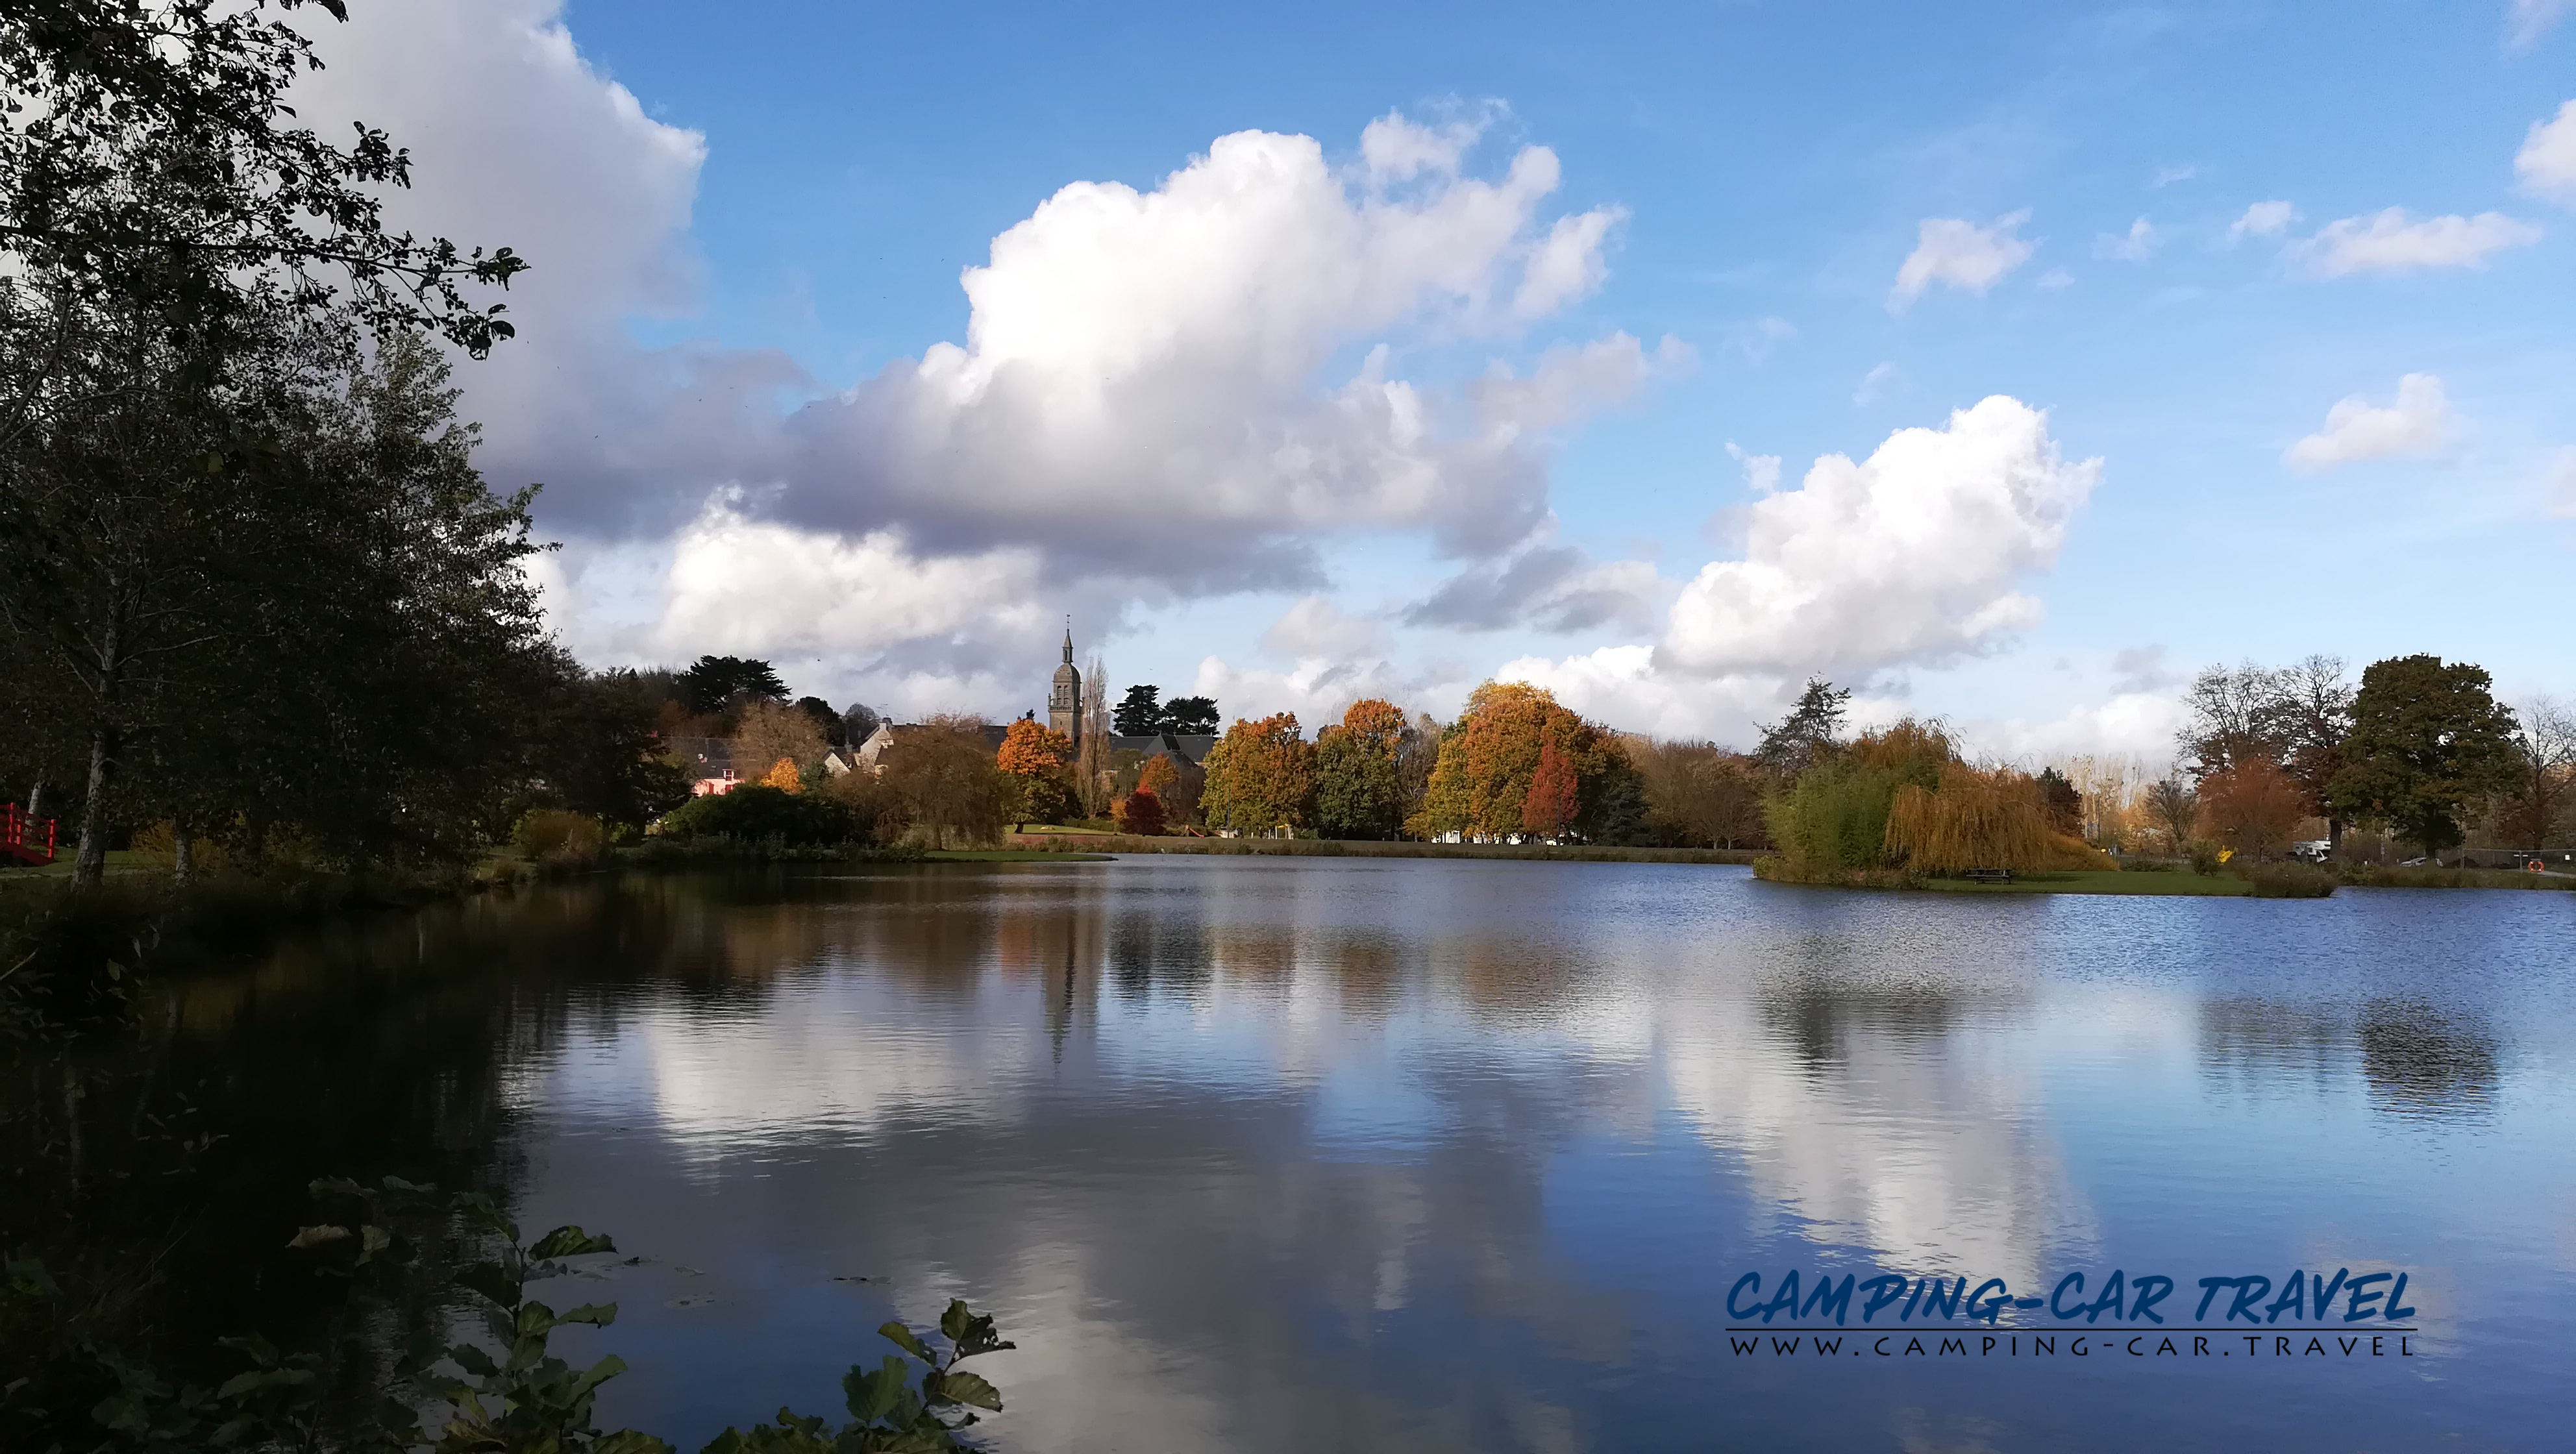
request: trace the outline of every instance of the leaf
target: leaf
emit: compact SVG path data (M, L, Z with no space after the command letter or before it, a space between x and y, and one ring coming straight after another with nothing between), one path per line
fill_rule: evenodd
M485 1350L470 1344L459 1344L447 1350L446 1357L466 1372L477 1377L491 1377L499 1371L498 1366Z
M960 1299L952 1299L940 1320L940 1331L953 1343L962 1337L973 1315L967 1303Z
M268 1340L256 1334L217 1339L218 1346L240 1352L257 1366L263 1368L275 1367L279 1361L277 1350Z
M955 1402L998 1412L1003 1406L994 1385L979 1375L971 1372L952 1370L940 1376L940 1396Z
M344 1226L325 1224L301 1228L286 1246L291 1249L306 1249L348 1239L351 1235L350 1230Z
M143 1433L149 1427L149 1419L136 1394L130 1391L121 1391L106 1398L93 1408L92 1417L96 1422L114 1432L135 1435Z
M573 1392L577 1396L586 1394L602 1383L627 1371L629 1366L619 1357L612 1354L602 1359L580 1375L573 1387Z
M596 1439L589 1446L591 1454L674 1454L673 1447L657 1437L632 1429L606 1434Z
M368 1261L391 1245L393 1239L389 1229L373 1224L367 1224L360 1228L361 1249L358 1259L361 1264Z
M933 1361L927 1348L911 1330L900 1322L888 1321L879 1328L879 1333L904 1351L925 1362Z
M532 1259L542 1260L616 1251L613 1241L605 1235L595 1236L585 1233L579 1226L565 1225L550 1232L529 1249L528 1254Z
M969 1320L963 1333L952 1340L955 1346L951 1363L991 1352L1015 1348L1016 1344L998 1338L992 1315L977 1315Z
M406 1445L422 1442L418 1413L407 1404L396 1398L389 1396L381 1400L376 1413L377 1426L395 1442Z
M877 1370L866 1372L854 1365L845 1376L843 1382L848 1409L854 1418L864 1424L872 1424L884 1418L894 1407L907 1386L907 1366L898 1358L888 1355Z
M369 1189L346 1177L324 1177L313 1180L309 1185L310 1194L318 1198L333 1196L345 1196L361 1198L371 1198L372 1194Z
M512 1331L515 1339L544 1339L559 1321L550 1307L542 1302L529 1300L518 1307Z
M618 1309L617 1304L607 1304L578 1306L558 1316L556 1320L559 1324L586 1324L599 1327L606 1327L615 1321Z

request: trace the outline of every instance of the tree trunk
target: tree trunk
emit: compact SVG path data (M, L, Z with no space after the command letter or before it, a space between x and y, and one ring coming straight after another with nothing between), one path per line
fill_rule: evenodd
M181 885L190 882L193 872L193 834L184 820L173 820L173 879Z
M124 662L121 618L114 605L116 581L108 582L111 603L106 618L104 637L98 652L98 675L92 695L94 711L90 760L72 881L77 885L94 886L103 880L108 796L123 745L118 725L119 690Z
M28 797L26 809L29 819L41 819L45 786L45 779L40 774L35 780Z
M103 723L93 731L85 800L82 807L78 847L75 855L73 879L76 885L93 886L103 881L107 800L122 742L113 728Z

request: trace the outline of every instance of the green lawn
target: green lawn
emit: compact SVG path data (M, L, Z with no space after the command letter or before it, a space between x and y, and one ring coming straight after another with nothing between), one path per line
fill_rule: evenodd
M72 874L73 845L66 843L59 847L55 861L48 865L29 865L10 860L0 862L0 881L15 879L67 878ZM104 856L107 873L166 871L168 861L149 859L144 855L126 850L111 850Z
M2096 871L2020 873L2009 884L1987 884L1947 878L1925 878L1922 886L1929 890L1970 893L2049 893L2228 896L2246 896L2252 892L2252 885L2242 879L2180 872Z

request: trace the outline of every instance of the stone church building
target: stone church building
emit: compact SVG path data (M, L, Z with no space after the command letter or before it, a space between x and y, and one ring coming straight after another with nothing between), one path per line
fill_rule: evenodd
M1068 623L1062 642L1060 664L1054 672L1046 704L1046 722L1050 729L1067 737L1078 760L1084 739L1084 678L1075 663L1075 649ZM1121 735L1104 733L1102 746L1109 756L1128 751L1143 755L1167 753L1183 764L1200 765L1219 738L1211 734L1172 734ZM850 765L874 771L883 754L902 733L916 730L915 725L885 723L849 753ZM1005 724L985 727L989 745L997 750L1009 727Z

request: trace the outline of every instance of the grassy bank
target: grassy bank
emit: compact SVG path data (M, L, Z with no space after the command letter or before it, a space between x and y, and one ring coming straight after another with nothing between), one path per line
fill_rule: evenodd
M2141 870L2037 871L2015 874L2009 882L1990 883L1916 873L1894 868L1799 872L1778 856L1767 856L1755 864L1755 876L1769 882L1806 887L1998 894L2075 894L2145 896L2206 896L2286 898L2322 897L2331 892L2333 880L2304 866L2268 865L2248 871L2208 875L2179 870Z
M2008 883L1986 883L1950 878L1925 878L1918 886L1932 891L1974 893L2047 893L2158 896L2251 896L2256 886L2241 877L2180 872L2145 872L2103 870L2076 872L2039 872L2017 875Z
M2408 867L2340 863L2327 865L2324 870L2342 884L2365 887L2406 888L2472 888L2538 890L2576 890L2576 875L2542 874L2496 869Z
M679 839L649 837L639 843L610 849L602 862L609 867L654 868L786 863L914 863L928 861L937 856L915 846L884 847L850 844L790 845L773 840L744 841L718 836Z
M1180 854L1314 857L1365 857L1717 864L1750 865L1758 855L1748 850L1528 845L1450 844L1400 841L1151 837L1087 833L1073 834L1020 834L1009 839L1013 847L1039 857L1070 853L1115 854Z

